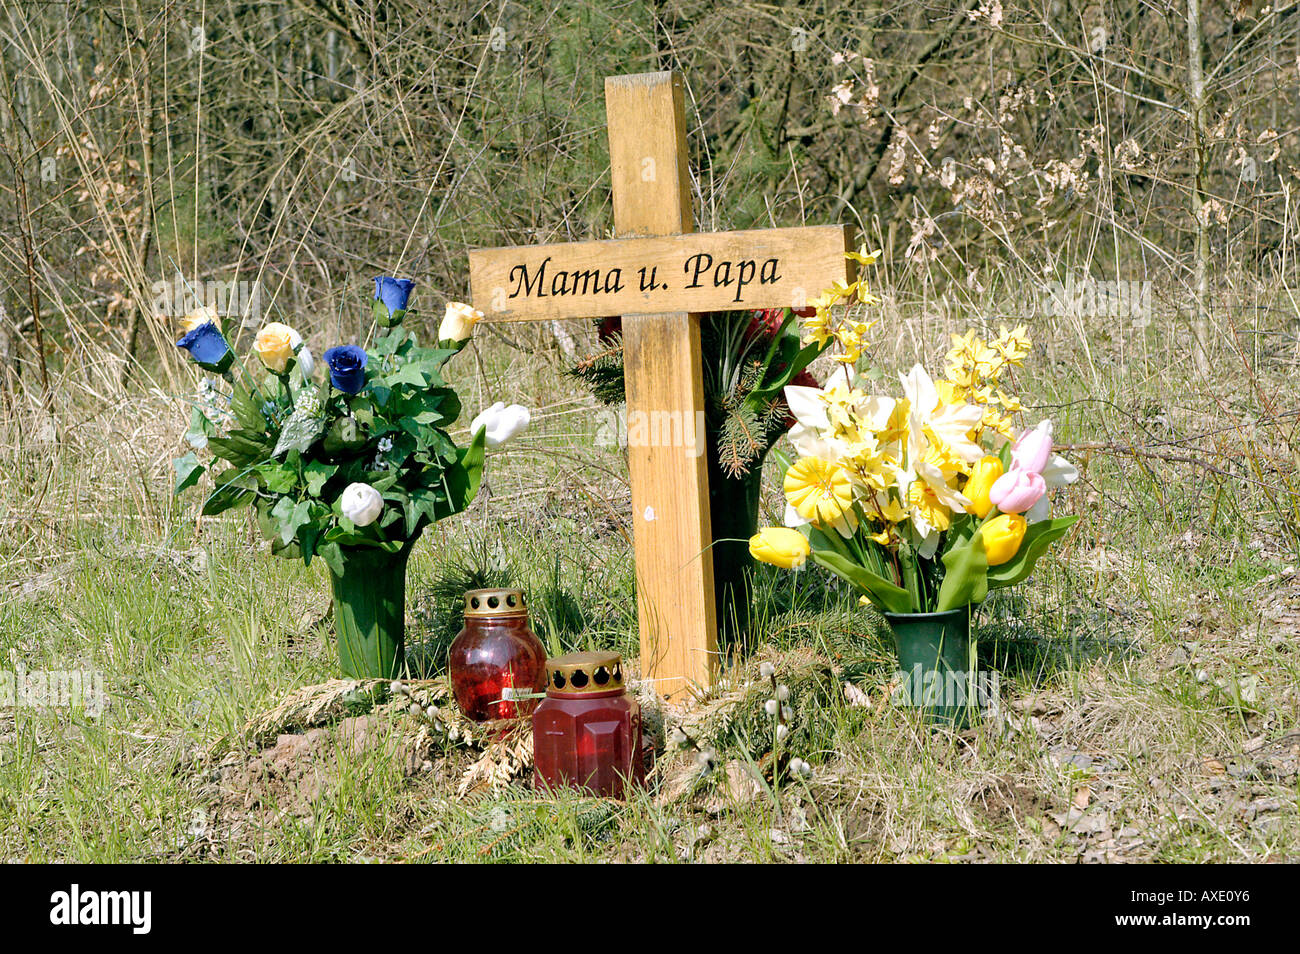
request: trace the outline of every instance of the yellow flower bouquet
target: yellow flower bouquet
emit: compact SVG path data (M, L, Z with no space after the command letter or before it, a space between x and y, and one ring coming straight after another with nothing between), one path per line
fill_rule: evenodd
M953 338L942 379L934 380L920 363L900 377L902 395L884 396L867 392L873 375L857 372L871 325L851 317L852 305L876 303L861 282L834 288L813 303L817 311L803 326L807 340L836 344L831 353L842 364L824 388L787 386L784 393L797 423L788 434L797 456L785 466L786 525L806 535L810 560L857 586L864 599L889 614L941 613L982 602L990 590L1024 580L1050 544L1063 535L1078 517L1050 517L1049 488L1071 484L1079 475L1073 465L1052 451L1050 419L1017 434L1020 401L1008 391L1008 370L1022 365L1032 345L1023 327L1005 329L990 343L978 339L974 330ZM751 550L756 559L795 569L804 563L788 540L776 547L771 527L752 538ZM859 253L849 256L866 265L875 257Z

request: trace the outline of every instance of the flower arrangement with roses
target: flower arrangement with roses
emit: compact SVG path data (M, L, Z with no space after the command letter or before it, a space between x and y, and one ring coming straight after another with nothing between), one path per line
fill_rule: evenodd
M749 543L756 559L787 568L800 568L809 558L857 587L866 601L890 613L941 612L984 601L990 589L1012 585L1026 578L1049 545L1063 535L1078 517L1051 517L1049 489L1070 484L1079 476L1074 466L1053 451L1050 419L1017 433L1016 418L1023 406L1008 390L1007 372L1022 365L1031 348L1025 328L1005 329L988 344L972 331L953 338L943 378L935 381L919 363L901 377L901 397L867 393L873 375L856 373L870 325L849 316L854 305L875 303L859 284L833 288L814 302L815 315L804 324L806 340L837 345L835 356L842 364L825 388L787 386L783 392L797 422L788 434L798 457L785 467L786 527L762 529ZM851 255L866 264L873 256Z
M377 330L368 346L342 345L324 351L321 369L299 333L281 322L269 322L258 331L249 357L237 363L214 310L201 310L187 316L184 336L177 343L203 369L218 377L206 379L185 437L194 449L175 461L178 494L195 485L210 472L213 488L201 506L206 516L243 506L252 507L274 553L310 562L317 555L341 574L343 547L364 547L394 553L409 545L429 523L462 511L473 500L481 480L485 446L495 446L528 425L527 409L496 404L472 421L470 445L460 448L446 431L461 414L461 400L442 378L442 368L466 345L481 314L465 303L450 302L440 326L436 347L422 347L404 325L414 281L378 276L371 311ZM212 455L206 465L197 456L204 449Z

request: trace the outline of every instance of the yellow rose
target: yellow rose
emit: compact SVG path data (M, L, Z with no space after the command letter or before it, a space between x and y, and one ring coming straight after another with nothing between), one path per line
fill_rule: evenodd
M184 333L188 333L200 326L209 322L218 323L219 316L215 308L210 305L204 305L188 313L180 319L181 326Z
M1003 565L1015 556L1026 533L1027 523L1024 517L1018 514L1001 514L985 523L981 528L988 566Z
M295 345L302 341L298 333L288 326L277 322L272 322L265 325L258 333L254 342L253 349L267 368L277 374L283 374L289 360L293 357Z
M483 313L475 309L470 305L462 302L450 302L447 306L444 318L439 328L438 340L463 341L471 336L474 325L484 317Z
M971 501L968 511L983 519L989 513L993 506L989 496L990 490L994 482L1003 475L1004 470L1001 460L995 456L985 456L975 463L962 493Z
M807 538L796 530L780 527L769 527L761 530L749 540L749 549L752 556L757 560L787 569L798 569L805 564L811 549Z

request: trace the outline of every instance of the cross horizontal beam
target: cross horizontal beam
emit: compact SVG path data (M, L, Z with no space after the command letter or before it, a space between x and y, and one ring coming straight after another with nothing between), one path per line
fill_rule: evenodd
M787 307L801 308L826 287L828 274L844 274L844 254L853 238L851 226L820 226L687 234L546 245L476 249L469 253L473 304L490 321L525 321Z

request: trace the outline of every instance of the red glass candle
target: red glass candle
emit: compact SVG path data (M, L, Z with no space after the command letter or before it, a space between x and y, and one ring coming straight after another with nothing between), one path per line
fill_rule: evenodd
M521 589L482 589L465 593L464 626L449 649L449 677L453 694L461 710L470 718L479 722L496 719L508 719L526 716L536 708L538 700L518 696L541 692L545 686L545 649L529 628L526 603Z
M597 796L624 798L630 785L644 785L641 716L638 704L624 690L621 656L612 652L582 652L546 660L546 698L533 714L535 781L538 788L572 787Z

